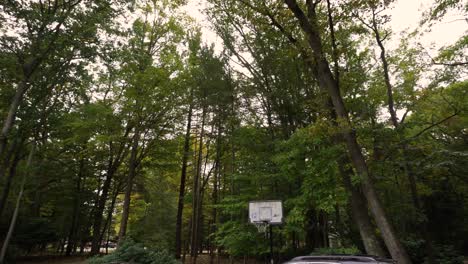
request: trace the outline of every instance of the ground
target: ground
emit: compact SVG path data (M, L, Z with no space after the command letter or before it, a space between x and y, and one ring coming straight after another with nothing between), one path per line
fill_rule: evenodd
M27 259L17 262L17 264L47 264L49 263L54 264L87 264L86 259L87 258L81 257L39 257L37 258L33 258Z
M16 263L19 264L74 264L87 264L86 259L82 257L61 257L59 258L53 258L31 259L18 262ZM209 258L209 256L200 256L197 262L197 264L208 264L210 263ZM223 259L218 263L223 264L231 263L234 264L240 264L245 262L241 259L236 260L232 262L231 262L227 259ZM250 260L249 260L245 263L252 264L258 264L261 262L257 262ZM468 264L468 258L464 262L464 264ZM189 260L184 264L190 264Z
M87 264L86 258L82 257L38 257L34 258L27 259L17 262L17 264L74 264ZM218 264L239 264L243 263L254 264L258 264L261 262L256 262L253 260L249 260L245 262L241 259L234 260L231 263L230 260L225 258L221 258ZM197 261L197 264L210 264L209 256L205 255L200 255ZM186 264L190 264L189 257L185 263Z

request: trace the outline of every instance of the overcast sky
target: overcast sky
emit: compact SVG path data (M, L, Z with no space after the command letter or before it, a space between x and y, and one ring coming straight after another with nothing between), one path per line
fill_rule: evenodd
M406 30L411 30L417 27L423 12L431 6L434 0L397 0L393 8L390 12L392 18L390 25L394 33L393 39L388 41L389 48L396 46L399 41L400 34ZM434 56L438 48L452 43L458 39L468 31L468 21L459 19L463 17L459 14L448 14L444 20L433 26L431 31L424 34L420 41L427 49ZM206 18L203 14L203 10L206 6L206 1L202 0L189 0L187 6L183 8L189 15L195 18L202 27L203 37L204 41L210 43L214 43L219 50L223 47L220 39L216 35L210 28L209 24Z

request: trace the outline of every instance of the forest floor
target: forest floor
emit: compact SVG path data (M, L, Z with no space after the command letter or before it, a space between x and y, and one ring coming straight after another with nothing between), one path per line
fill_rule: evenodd
M18 261L17 264L69 264L87 264L86 257L38 257L36 258L30 258Z
M30 259L17 262L17 264L75 264L87 264L86 257L52 257L50 258ZM220 258L219 264L261 264L265 263L254 260L250 259L246 260L246 262L242 259L235 259L231 262L228 258ZM197 264L210 264L210 259L208 255L200 255L197 261ZM184 264L191 264L189 258ZM468 259L467 257L463 264L468 264Z
M17 264L76 264L87 264L86 257L49 257L41 256L43 257L30 258L18 261ZM220 264L263 264L263 262L259 262L255 260L248 259L245 263L243 259L233 259L232 262L227 258L220 258L219 263ZM210 264L210 257L207 255L200 255L197 260L197 264ZM188 257L185 264L191 264L191 263ZM216 263L216 260L213 262Z

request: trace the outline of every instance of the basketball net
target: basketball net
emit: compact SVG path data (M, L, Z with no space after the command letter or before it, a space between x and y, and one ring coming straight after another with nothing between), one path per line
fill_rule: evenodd
M267 229L269 225L269 222L265 221L260 221L262 222L254 222L254 224L256 227L259 233L265 233L265 234L267 233Z

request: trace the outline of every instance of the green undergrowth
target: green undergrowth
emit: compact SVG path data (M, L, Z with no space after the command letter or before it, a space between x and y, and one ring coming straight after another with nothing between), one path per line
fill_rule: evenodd
M136 242L132 240L127 240L112 253L108 255L100 257L94 257L87 262L90 264L121 264L125 263L140 264L181 264L170 254L164 250L151 249L144 247L144 245Z
M325 255L344 254L351 254L349 255L356 254L360 254L361 252L355 247L347 247L345 248L318 248L314 250L311 254L312 255Z

